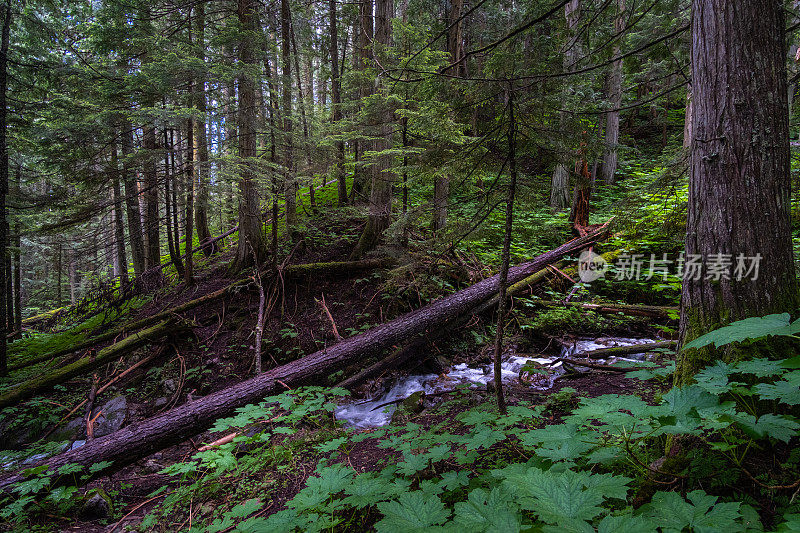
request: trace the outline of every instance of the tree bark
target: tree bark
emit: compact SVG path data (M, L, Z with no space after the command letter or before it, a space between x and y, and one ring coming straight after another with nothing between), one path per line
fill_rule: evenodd
M121 287L126 287L128 283L128 264L125 246L125 241L122 198L119 175L119 163L117 157L117 145L115 141L111 148L111 173L113 202L114 246L116 257L116 263L119 269L118 274Z
M332 122L334 127L337 127L342 117L341 103L341 88L338 58L338 39L337 16L337 5L336 0L329 0L330 49L332 108ZM344 153L345 147L343 141L339 140L335 142L336 153L335 174L338 184L338 201L340 207L348 204L347 181L344 171Z
M196 175L196 194L194 211L197 236L205 256L211 256L216 250L215 244L209 244L211 234L208 225L208 183L209 179L208 142L205 117L207 112L205 75L201 74L196 81L194 98L196 107L200 118L194 120L197 158ZM198 2L194 4L195 18L195 42L198 60L205 62L205 2Z
M156 129L154 124L146 124L143 128L143 147L145 151L145 157L143 173L144 190L143 197L145 209L144 218L145 240L145 266L147 270L160 264L160 222L158 200L158 176L156 162Z
M45 461L52 471L72 462L87 467L101 461L112 461L111 466L94 474L98 476L121 468L153 453L203 431L219 418L228 416L238 408L251 403L263 401L264 397L283 390L284 384L292 387L310 383L326 378L333 371L358 362L370 355L375 355L406 339L415 337L429 330L438 329L470 312L474 308L498 291L499 276L493 276L455 294L441 298L426 306L332 346L190 403L185 404L160 415L122 429L113 434L98 438L82 447ZM514 283L556 261L593 243L606 234L606 229L602 228L596 232L569 242L526 263L509 270L508 283ZM24 479L24 475L17 473L0 476L0 490L7 491L10 484Z
M282 90L282 128L284 135L284 155L283 162L285 175L284 176L285 213L287 234L291 237L291 233L297 225L296 186L293 174L294 167L293 154L292 93L291 66L291 31L290 20L291 16L289 0L281 0L281 44L282 58L281 62Z
M373 57L373 35L374 19L373 14L374 0L362 0L359 4L358 31L358 45L354 47L354 54L357 50L356 69L362 73ZM360 163L362 154L366 149L370 149L370 141L355 140L354 145L354 162L355 160L353 183L351 190L351 203L363 198L367 185L367 177L364 166ZM373 86L361 82L358 87L358 96L361 100L373 93Z
M5 258L7 253L7 241L6 196L8 191L9 177L9 162L7 128L8 128L7 101L8 74L7 70L11 20L12 14L10 0L6 0L4 14L2 33L0 37L0 257L3 261L3 267L0 271L0 288L5 294L6 288ZM7 371L7 311L5 303L6 297L0 297L0 375L5 375Z
M694 128L690 168L686 245L686 258L701 255L706 264L701 276L684 276L681 306L680 345L735 320L781 312L792 312L799 306L790 227L790 158L785 47L784 4L774 0L694 0L692 22L692 97ZM712 347L680 352L674 382L680 385L689 382L697 371L719 359L730 361L762 352L764 356L786 356L775 342L770 346L749 346L745 349L732 345L718 349ZM737 276L735 269L739 257L751 257L757 254L764 258L760 263L757 279L751 275ZM715 259L733 261L734 270L717 276L708 267Z
M619 142L620 124L620 110L622 99L622 58L612 63L608 79L608 98L611 110L606 113L605 141L606 149L601 170L602 178L605 184L610 185L614 183L618 162L617 146ZM624 37L623 32L625 25L625 0L617 0L617 15L614 22L614 32L620 35L613 49L612 56L616 57L620 55L621 47L619 43Z
M509 123L508 128L508 157L510 182L508 186L506 205L504 237L501 255L501 262L499 276L498 307L493 364L495 393L500 414L506 415L506 407L502 379L502 357L504 332L507 309L507 299L508 279L514 210L517 177L516 162L516 128L514 112L514 89L510 81L507 93Z
M368 219L363 232L355 248L351 254L351 259L356 259L374 248L379 241L383 232L389 227L391 220L392 196L392 187L395 180L394 173L390 171L392 160L392 155L381 155L374 158L371 168L371 186ZM392 35L391 21L394 15L394 7L393 0L376 0L375 23L374 54L379 57L383 50L391 45ZM383 102L377 120L379 124L377 140L374 141L374 151L379 152L388 151L392 148L393 112L388 102Z
M139 203L139 190L136 182L135 171L130 159L133 154L133 128L130 122L126 119L121 122L121 140L123 160L123 177L128 225L129 238L131 245L131 253L135 277L139 277L145 271L143 231Z
M21 267L21 238L19 221L17 218L14 225L14 270L13 274L14 278L14 327L13 329L16 333L16 338L21 338L22 334L22 304ZM22 165L18 162L16 175L15 186L17 196L19 197L21 193L21 183Z
M239 182L240 191L239 204L239 240L235 259L233 265L233 270L240 270L254 265L254 255L260 265L265 253L259 195L253 179L255 175L253 160L256 156L256 120L257 112L255 98L255 82L249 73L243 73L239 79L239 151L241 174ZM238 16L240 24L246 33L239 46L240 61L246 65L252 65L255 61L252 39L246 34L256 31L258 26L256 12L258 4L253 0L238 0Z
M559 211L567 208L570 204L568 160L566 152L566 146L560 148L562 153L558 154L558 162L555 167L551 181L550 207L554 210ZM581 53L577 42L573 42L575 33L581 16L581 7L580 0L572 0L564 6L567 30L566 39L568 43L563 60L563 64L566 71L574 69L574 63ZM567 116L562 112L559 119L559 124L562 131L560 135L564 136L567 123ZM564 95L569 94L566 86L563 90Z

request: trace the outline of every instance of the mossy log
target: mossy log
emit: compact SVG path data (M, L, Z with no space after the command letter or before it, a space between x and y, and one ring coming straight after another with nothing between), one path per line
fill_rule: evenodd
M60 311L66 309L66 307L62 307L54 309L29 317L22 320L21 323L23 327L32 326L40 322L48 320L52 318Z
M645 353L661 349L669 349L673 348L677 345L676 341L665 341L652 343L623 346L618 346L594 350L582 353L573 354L572 357L578 358L595 359L603 359L622 356L639 353Z
M105 342L111 341L127 333L141 329L171 318L179 314L223 297L242 284L242 279L223 288L196 299L145 318L125 324L121 327L78 343L58 350L12 362L8 366L9 371L13 371L89 348Z
M678 313L679 307L665 306L633 305L629 304L605 303L566 302L542 300L531 300L532 304L548 307L569 307L580 308L601 313L616 313L620 312L630 315L650 317L668 317L670 313Z
M291 387L324 382L331 373L388 349L407 339L442 328L468 314L476 307L490 298L499 290L499 276L493 276L463 290L437 300L423 307L322 350L191 402L182 405L139 423L125 427L114 433L94 440L77 449L43 461L53 472L66 464L73 463L86 467L105 461L111 461L111 466L93 473L94 478L130 464L159 450L202 432L220 418L232 415L237 408L261 401L266 397ZM508 279L511 284L521 280L568 254L573 253L597 241L607 234L607 229L603 228L586 236L575 239L509 271ZM0 476L0 490L9 490L11 484L26 478L23 473L14 473Z
M20 384L0 395L0 409L13 405L55 385L62 383L76 376L83 374L151 342L185 329L185 326L176 325L174 319L169 319L152 327L133 334L118 342L102 349L95 355L82 358L72 363L45 375L29 380Z
M282 274L285 279L295 279L314 276L332 277L349 276L354 274L377 269L390 267L396 265L396 260L390 257L383 257L383 258L338 262L325 262L304 264L290 265L283 269Z

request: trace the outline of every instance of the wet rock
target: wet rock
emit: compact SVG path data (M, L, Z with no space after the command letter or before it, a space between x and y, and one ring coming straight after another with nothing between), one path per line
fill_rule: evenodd
M100 519L107 518L113 515L113 504L111 499L103 489L97 488L89 490L85 497L85 501L79 513L81 517L86 520Z
M125 396L117 396L100 407L96 407L92 413L92 418L100 414L95 420L93 429L94 431L94 437L101 437L112 433L120 429L126 420L128 415L128 405ZM66 440L73 441L86 437L86 422L83 416L72 420L62 428L55 431L49 440L60 441Z
M103 411L96 420L94 426L94 437L100 437L110 434L120 429L127 418L128 410L127 399L123 396L118 396L105 404L98 410L93 413L95 417L98 411Z
M174 394L177 389L176 385L173 379L165 379L161 384L162 389L167 395Z
M168 403L168 399L165 397L160 397L155 400L153 405L155 409L159 409L163 407Z

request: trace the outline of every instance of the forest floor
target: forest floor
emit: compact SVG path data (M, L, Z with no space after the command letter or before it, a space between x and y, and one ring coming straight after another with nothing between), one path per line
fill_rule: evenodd
M22 406L11 408L15 418L3 416L5 447L24 449L71 407L85 399L95 379L102 384L134 362L160 350L158 357L125 377L95 401L98 406L121 394L127 401L124 425L131 425L193 399L223 389L253 375L253 339L260 298L252 286L192 310L183 317L192 323L191 334L138 350L137 354L101 368L95 377L81 375ZM464 287L476 274L463 267L437 269L436 262L424 258L408 270L368 272L357 278L315 278L286 283L281 299L266 318L263 359L266 370L335 343L330 322L317 302L324 297L339 330L346 338L438 297L441 286ZM160 487L169 487L162 496L181 483L161 469L190 459L202 444L211 442L225 434L206 432L87 485L87 489L101 488L114 499L113 515L75 523L74 516L48 516L45 521L65 530L106 531L121 516L125 525L136 525L161 502L161 497L150 495ZM397 460L397 451L382 448L375 439L362 439L343 456L335 451L321 453L312 446L324 436L343 431L331 422L320 427L305 427L292 437L272 437L292 441L291 469L279 464L261 473L269 486L269 505L258 514L263 517L282 509L287 501L297 495L321 458L346 463L358 472L375 471ZM506 388L510 405L532 401L547 406L549 421L554 423L581 397L595 397L610 394L636 394L650 399L662 389L652 384L627 378L621 374L594 371L558 381L548 390L535 391L519 382ZM429 345L419 358L356 389L356 396L368 396L390 385L399 374L443 372L447 366L460 363L485 364L491 360L491 323L481 319L468 330L460 329ZM583 331L571 315L561 331L556 324L548 331L525 335L519 330L510 338L511 348L557 356L559 347L576 337L611 335L654 338L659 332L648 319L598 319ZM219 290L233 281L226 271L233 252L229 249L206 260L191 287L177 281L154 293L151 300L129 314L128 319L139 320ZM346 260L357 236L360 219L331 220L319 219L317 229L326 237L294 248L291 264ZM427 400L425 409L389 426L412 422L440 432L460 431L447 423L469 408L493 401L494 395L484 387L458 391L445 398ZM230 505L235 492L209 496L173 514L173 518L158 525L163 530L187 526L186 521L212 517L217 506ZM545 285L533 289L540 297L564 286L565 280L555 275ZM84 426L72 426L72 432L56 431L57 439L81 440ZM343 369L321 385L334 386L349 370ZM27 369L28 375L41 371L48 363ZM94 329L98 335L111 326L107 323ZM63 364L83 354L64 358Z

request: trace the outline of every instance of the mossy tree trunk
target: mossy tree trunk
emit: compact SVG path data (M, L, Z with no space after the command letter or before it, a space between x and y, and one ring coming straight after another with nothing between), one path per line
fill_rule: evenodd
M782 4L774 0L694 0L692 23L692 102L694 119L690 171L686 249L686 258L701 255L706 264L700 275L684 275L680 331L682 344L730 322L748 317L795 311L798 301L790 228L790 172L784 14ZM756 347L743 352L733 344L722 349L690 350L679 355L675 383L681 385L689 382L698 370L718 359L733 360L758 351ZM754 257L761 256L757 275L736 270L740 258ZM732 261L730 272L720 277L708 266L723 261Z

